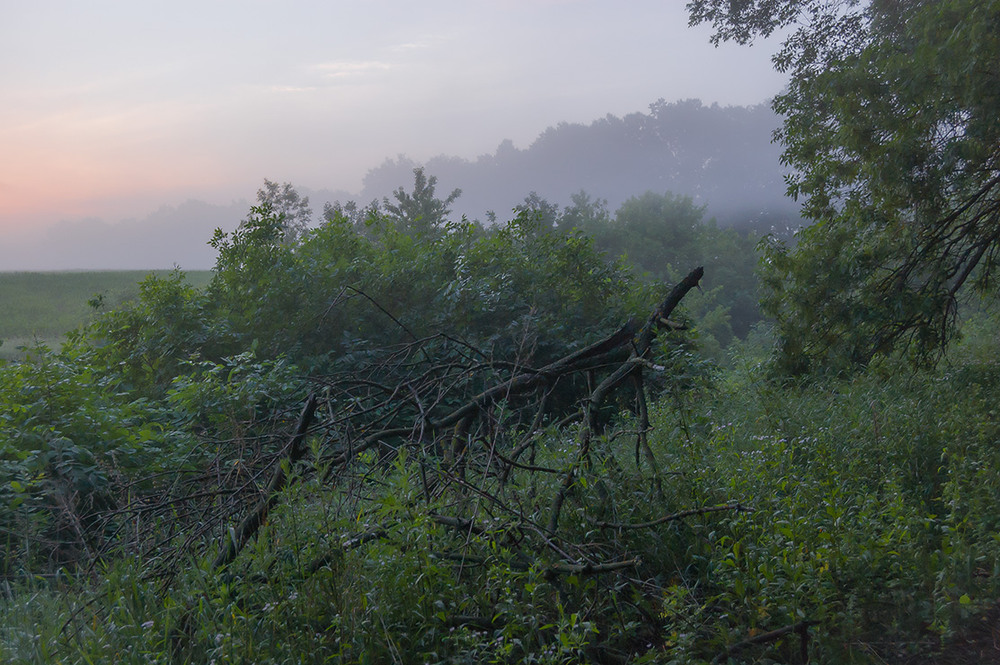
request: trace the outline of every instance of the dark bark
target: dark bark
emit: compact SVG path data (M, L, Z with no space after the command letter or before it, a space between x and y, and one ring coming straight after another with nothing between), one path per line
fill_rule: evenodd
M287 481L286 466L290 471L305 453L304 439L315 412L317 404L316 393L311 393L308 398L299 418L295 431L287 447L288 453L275 467L270 481L263 498L256 507L240 524L236 529L223 535L223 544L214 563L216 569L224 567L234 560L248 540L255 535L264 521L269 511L276 502Z
M797 633L800 638L800 656L803 662L808 662L808 645L809 637L808 630L810 626L816 625L820 622L809 620L805 620L775 630L753 636L734 645L716 655L713 659L712 663L719 663L745 649L752 646L773 641L792 633Z

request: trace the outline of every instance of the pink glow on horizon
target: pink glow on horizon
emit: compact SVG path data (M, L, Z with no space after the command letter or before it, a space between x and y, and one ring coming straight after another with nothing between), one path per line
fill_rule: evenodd
M111 150L96 150L89 146L69 146L69 140L60 147L51 140L33 140L29 136L22 145L13 145L0 165L0 232L22 232L64 220L97 217L112 219L144 215L166 202L197 196L212 197L213 191L242 191L241 177L229 174L214 160L203 155L175 154L169 149L149 147L145 152L133 146ZM50 123L51 136L66 138L71 132L58 130ZM100 136L87 138L77 134L77 143L99 143Z

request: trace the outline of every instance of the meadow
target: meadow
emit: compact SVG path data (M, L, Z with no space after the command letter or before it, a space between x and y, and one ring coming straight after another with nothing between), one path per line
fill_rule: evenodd
M7 272L0 275L0 359L17 359L23 357L23 351L18 348L40 343L55 347L60 344L66 333L91 319L96 309L89 302L100 300L105 307L116 307L138 296L138 282L150 274L165 276L171 271L152 271ZM211 275L210 271L198 271L187 274L188 280L199 287L207 284Z

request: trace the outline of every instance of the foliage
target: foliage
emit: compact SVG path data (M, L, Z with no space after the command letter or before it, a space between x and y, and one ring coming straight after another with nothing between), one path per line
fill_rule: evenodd
M82 557L89 558L103 546L107 525L98 517L117 506L114 488L119 479L174 468L173 446L184 447L190 440L182 435L171 440L171 432L160 423L164 413L148 401L120 394L109 381L80 359L39 346L32 349L24 362L0 365L0 403L6 405L0 418L0 492L5 508L0 515L6 548L0 561L6 576L36 571L42 572Z
M559 206L551 203L532 191L525 198L523 202L514 208L516 214L525 218L532 219L539 231L550 231L559 226L568 226L560 218ZM584 197L587 194L580 192Z
M704 207L699 207L688 197L650 192L626 200L612 217L602 199L593 200L582 190L573 196L573 204L562 210L538 197L526 199L526 205L544 220L541 224L564 231L575 229L593 238L596 247L628 266L646 283L671 283L680 279L686 266L698 265L705 266L707 290L694 295L687 302L689 312L697 324L703 350L719 360L723 357L722 350L736 337L743 337L760 317L757 301L753 237L730 229L719 228L714 220L704 221Z
M894 361L875 364L866 375L782 387L769 382L753 363L713 380L675 371L679 388L653 407L652 449L660 465L660 491L646 462L636 462L631 418L623 413L619 428L594 442L593 465L583 467L566 498L556 548L530 546L544 525L579 442L575 428L548 427L524 469L512 468L498 494L489 451L504 452L506 414L495 413L494 444L470 453L462 476L413 447L385 459L376 449L359 452L352 470L329 472L338 441L319 435L309 444L314 452L259 534L224 576L202 555L188 554L164 587L150 570L163 570L163 558L147 555L109 560L92 587L65 576L62 589L25 581L5 608L0 650L10 662L165 661L253 660L257 662L600 662L629 653L639 662L706 662L743 639L805 620L812 621L809 657L818 662L883 662L936 651L993 604L1000 561L993 508L1000 499L994 401L1000 388L1000 369L974 336L959 347L951 363L928 375ZM252 423L271 408L246 409L263 395L295 400L302 393L274 394L295 382L289 369L245 357L220 365L192 364L169 399L202 427ZM795 662L801 639L794 634L750 647L739 653L747 662ZM567 550L583 560L641 562L616 573L557 572ZM730 508L654 523L688 506ZM43 630L49 640L23 639Z
M629 282L623 265L605 262L589 240L577 234L540 233L534 221L523 216L504 226L487 230L470 223L448 223L423 217L416 222L370 209L363 232L352 220L335 214L293 246L281 241L280 219L267 207L257 209L234 234L217 234L213 242L220 252L207 306L218 322L217 332L237 341L231 352L251 346L268 358L284 353L306 364L410 340L446 331L503 355L544 327L550 344L576 343L578 332L624 316ZM433 177L422 186L419 173L415 191L422 197L433 196ZM446 200L419 204L443 212Z
M778 242L766 245L765 270L769 292L764 309L779 321L786 367L801 372L810 362L861 363L902 343L924 358L947 343L954 333L958 298L968 285L991 295L1000 224L1000 181L997 177L1000 127L995 111L1000 93L996 64L1000 56L1000 3L959 0L857 3L777 2L730 3L702 0L689 3L693 21L713 21L718 37L742 41L800 21L774 62L791 75L789 88L773 104L786 118L779 136L785 144L784 160L791 168L789 193L804 199L803 214L816 222L801 233L793 250Z
M790 25L797 21L802 14L808 13L811 5L817 8L817 13L823 9L819 4L808 0L747 0L740 2L731 2L727 0L689 0L687 5L692 25L704 22L711 22L716 31L710 40L717 45L723 41L732 40L742 44L751 43L756 36L768 37L775 31ZM856 5L856 2L849 2L848 6Z
M95 368L105 368L109 373L109 378L123 388L150 397L160 395L179 370L181 364L190 355L204 348L214 346L213 326L207 310L207 294L189 283L184 273L177 270L166 276L151 274L139 284L139 296L117 308L105 312L90 326L70 334L68 344L69 350L81 356L81 361L92 363Z
M709 409L688 414L688 436L677 430L677 410L660 411L657 430L671 448L671 468L686 472L673 486L679 492L707 498L713 496L752 504L756 511L725 516L702 532L709 548L705 579L696 602L726 620L703 629L731 636L734 629L758 633L805 619L818 621L815 650L827 662L867 661L862 653L870 651L878 663L899 658L914 651L934 651L964 624L977 608L990 608L999 591L991 572L999 562L989 504L1000 490L995 441L999 433L991 401L1000 381L995 361L958 363L930 375L908 368L899 361L880 362L865 376L778 388L765 381L759 369L736 376Z
M274 361L259 361L251 351L224 360L220 363L209 361L189 361L181 367L189 371L178 373L172 380L166 402L176 422L188 428L212 431L217 439L233 442L252 439L251 433L262 425L271 426L269 420L275 408L302 397L302 383L297 376L297 369L281 359Z

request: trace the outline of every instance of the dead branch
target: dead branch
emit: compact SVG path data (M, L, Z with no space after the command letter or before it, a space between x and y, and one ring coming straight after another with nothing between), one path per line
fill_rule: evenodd
M487 532L483 528L477 525L471 520L437 514L430 514L431 519L437 523L455 528L465 533L473 533L477 535L483 535Z
M601 521L592 521L594 527L610 529L641 529L654 527L668 522L680 520L692 516L724 511L749 512L753 510L742 505L743 504L726 504L686 510L661 517L655 520L641 523L617 523Z
M641 564L641 560L637 558L600 564L587 562L582 564L558 563L546 565L541 568L545 576L550 577L557 575L597 575L635 567ZM440 552L435 555L444 560L458 561L464 564L485 565L490 562L491 558L466 554L459 552ZM532 560L522 556L518 560L507 563L512 570L526 570L536 563Z
M225 567L234 560L248 540L254 536L264 521L269 511L276 502L279 494L287 482L286 463L289 473L305 452L303 444L306 433L314 415L317 404L317 396L311 392L301 413L294 433L287 447L288 453L275 467L269 484L265 491L264 497L257 506L241 523L238 528L223 535L224 542L213 565L217 569Z
M549 570L554 573L578 575L595 575L638 566L642 562L637 558L601 564L586 563L582 564L556 564L549 566Z
M597 414L610 392L635 373L641 371L642 362L647 356L658 329L666 325L662 322L668 320L669 316L688 292L697 286L704 274L704 267L699 267L691 271L652 312L636 337L632 361L625 363L598 385L591 395L588 407L588 423L592 432L598 429Z
M607 338L559 359L540 369L524 371L507 380L484 391L462 406L448 414L430 423L433 429L440 429L456 423L463 418L480 410L487 404L503 397L525 393L556 377L579 369L579 364L608 354L628 343L635 333L635 323L629 320L623 327Z
M791 633L798 633L801 641L800 645L802 662L808 662L808 642L809 638L808 629L814 625L818 625L819 621L809 620L804 620L794 624L754 636L740 642L717 654L713 659L712 663L718 663L749 647L773 641Z

